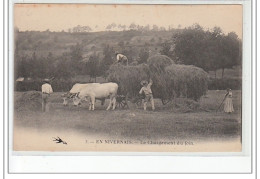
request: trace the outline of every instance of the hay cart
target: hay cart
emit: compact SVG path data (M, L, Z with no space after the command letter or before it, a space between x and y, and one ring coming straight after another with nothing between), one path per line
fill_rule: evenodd
M127 101L127 96L123 95L117 95L116 100L117 102L116 107L123 108L129 108Z

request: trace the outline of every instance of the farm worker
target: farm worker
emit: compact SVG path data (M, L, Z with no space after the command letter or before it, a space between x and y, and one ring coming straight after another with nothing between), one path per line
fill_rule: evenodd
M49 110L49 103L48 99L51 93L53 93L53 90L50 84L50 80L48 79L44 79L44 84L42 86L42 111L45 112L45 111L48 112Z
M225 96L224 107L224 112L229 113L229 114L233 112L234 112L234 110L232 100L232 94L231 89L227 89L227 92Z
M125 55L118 53L120 52L115 52L116 58L116 62L118 63L122 63L128 65L128 59Z
M148 82L145 80L144 79L141 83L142 87L143 86L139 92L139 94L143 94L143 93L145 94L144 105L144 110L146 111L147 106L147 102L149 102L150 101L152 106L152 110L155 110L154 102L152 92L151 87L153 83L151 79L150 80L149 85Z

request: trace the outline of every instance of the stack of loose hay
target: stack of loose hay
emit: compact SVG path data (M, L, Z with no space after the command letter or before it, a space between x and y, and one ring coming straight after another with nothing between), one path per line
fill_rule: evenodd
M169 57L162 55L158 55L148 58L148 64L143 64L135 66L112 65L108 73L108 80L119 84L119 93L125 95L136 96L141 88L140 82L143 80L153 79L152 91L155 98L166 99L172 99L175 97L183 97L192 99L196 101L203 95L207 92L207 88L208 76L206 72L200 68L194 66L186 65L179 65L174 63Z
M167 73L165 70L167 66L174 64L173 60L168 57L164 55L156 55L148 58L148 63L150 75L150 77L153 81L153 85L152 87L153 93L156 98L164 99L168 99L172 98L173 94L172 95L172 90L169 85L168 81L169 81Z
M109 70L108 73L108 80L112 82L116 82L119 86L119 90L118 92L119 94L128 95L133 97L137 96L141 86L140 82L145 79L148 79L149 77L149 69L147 65L143 64L135 66L126 66L118 64L116 65L112 65Z
M14 106L15 104L15 109L18 111L40 111L41 109L41 93L38 91L27 91L29 92L24 92L21 97L16 99Z
M201 98L201 96L206 94L208 88L207 83L208 85L208 75L205 71L200 68L190 65L180 65L174 64L165 68L166 71L168 75L168 84L170 88L174 90L174 91L177 96L175 97L185 97L190 98L196 101Z

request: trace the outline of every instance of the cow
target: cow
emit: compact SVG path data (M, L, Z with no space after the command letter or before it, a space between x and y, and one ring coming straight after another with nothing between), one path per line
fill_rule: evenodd
M82 100L89 98L89 110L94 110L95 108L95 99L108 98L109 96L110 100L109 105L106 110L109 110L113 104L113 108L112 109L114 110L116 106L116 98L117 94L118 86L116 83L108 82L110 83L105 83L101 84L97 83L90 84L83 88L76 97L78 99L77 102L78 103Z
M74 106L78 106L80 103L78 102L76 97L82 89L91 84L100 84L98 83L87 83L83 84L77 83L74 85L73 85L72 89L68 92L62 95L63 101L63 105L66 106L68 105L68 100L71 99L72 99ZM103 99L99 99L101 100L101 104L104 105L105 99L106 98L101 98Z

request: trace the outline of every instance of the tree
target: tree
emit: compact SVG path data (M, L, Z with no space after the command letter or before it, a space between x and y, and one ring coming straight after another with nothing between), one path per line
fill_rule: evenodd
M118 41L118 46L124 48L124 43L125 45L124 41L120 41L119 43Z
M232 67L241 63L240 48L240 44L237 36L233 31L226 36L224 36L221 38L221 42L220 49L221 55L219 59L219 66L222 70L222 77L223 79L225 67L226 68L232 68Z
M175 59L174 51L173 51L171 47L172 47L172 43L164 42L161 46L161 47L160 53L163 55L165 55L173 59Z
M109 30L116 28L118 26L114 23L110 23L112 24L107 25L106 29Z
M148 24L142 29L145 31L149 31L150 29L150 25Z
M110 24L106 26L106 30L111 30L112 26Z
M196 24L191 27L185 29L179 33L174 34L172 40L175 45L174 49L174 53L179 61L184 64L190 65L194 65L202 68L206 71L212 70L211 69L213 65L212 58L212 56L216 52L216 48L211 46L216 44L211 44L208 42L212 42L212 38L208 32L204 31L202 27L197 24Z
M57 79L61 79L66 80L70 78L76 74L73 74L73 72L71 68L71 61L66 53L62 55L63 56L58 57L55 63L54 67L55 67L53 71L54 71L53 74Z
M82 29L83 32L88 32L92 31L92 28L88 26L83 26Z
M104 56L101 62L100 61L101 65L100 63L100 68L102 72L101 76L102 75L105 75L106 72L113 63L114 62L115 54L114 54L115 52L112 46L111 48L109 45L104 45L103 52L103 56Z
M147 59L149 58L149 50L146 48L142 48L139 53L138 63L140 64L143 63L147 63Z
M174 34L172 38L172 42L163 44L162 47L161 53L171 57L173 56L177 59L182 63L188 65L194 65L202 68L206 71L215 71L215 73L217 69L222 69L222 78L224 75L224 68L231 68L236 65L241 61L240 55L240 44L238 38L236 34L232 32L227 35L223 35L221 28L215 26L212 31L205 31L199 24L194 24L192 27L186 28L179 32ZM171 53L170 46L174 45L173 53Z
M156 25L153 25L153 29L151 30L156 31L160 30L158 29L160 28Z
M71 51L67 54L69 58L70 68L71 70L73 75L75 75L79 74L84 73L83 68L84 64L83 66L83 61L82 61L83 59L82 54L83 54L82 50L82 46L78 43L74 46L71 46L70 50Z
M134 30L138 27L137 26L135 23L131 23L129 26L129 29Z
M89 59L86 63L86 74L90 75L90 77L95 79L95 83L96 82L96 78L99 74L100 76L100 67L99 56L95 54L91 55Z
M166 31L166 28L162 26L161 28L160 26L160 31Z

